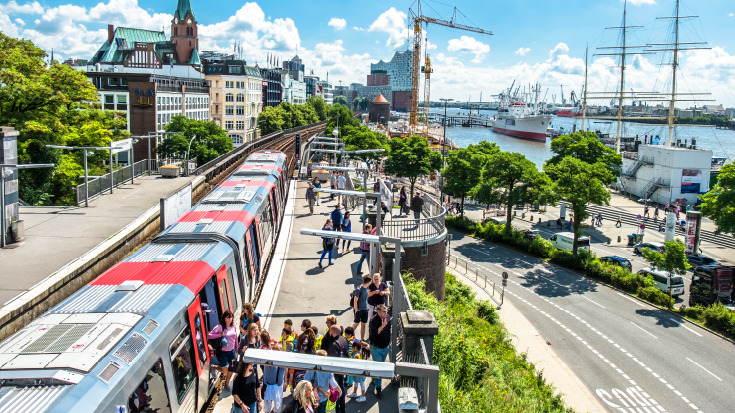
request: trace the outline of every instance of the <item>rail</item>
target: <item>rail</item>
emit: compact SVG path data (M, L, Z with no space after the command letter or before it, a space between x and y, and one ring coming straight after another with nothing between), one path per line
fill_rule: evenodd
M498 306L502 305L502 290L497 286L495 282L490 280L485 270L476 265L471 264L466 260L450 254L447 261L447 267L455 270L458 274L463 275L469 279L474 279L474 283L479 287L483 289Z
M416 219L402 219L386 220L382 222L382 234L389 237L399 238L403 241L408 241L427 240L435 238L442 235L445 231L445 224L446 212L442 211L439 215Z
M96 178L89 180L86 187L84 183L80 184L75 187L76 197L78 205L82 205L85 201L85 199L90 200L95 198L105 192L110 190L111 185L110 178L111 175L109 173ZM148 170L148 160L141 160L133 164L132 167L129 165L113 171L112 175L114 184L113 188L117 187L131 181L133 177L137 177L145 174ZM84 190L88 187L88 193Z

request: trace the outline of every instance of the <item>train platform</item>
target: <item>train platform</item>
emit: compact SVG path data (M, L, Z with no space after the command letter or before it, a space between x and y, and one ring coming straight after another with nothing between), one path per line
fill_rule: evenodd
M0 316L4 315L15 302L34 298L29 296L34 288L42 285L63 269L86 257L93 250L138 220L150 210L159 208L160 200L198 177L163 178L159 176L144 176L135 179L135 184L126 184L114 189L113 194L104 194L91 201L88 207L46 207L20 206L20 215L25 227L24 240L0 250Z
M352 326L353 313L348 304L350 292L362 282L356 273L359 257L359 243L352 242L347 253L340 252L333 255L331 266L325 256L323 263L324 269L318 265L322 249L322 238L300 234L301 228L321 229L336 204L336 199L330 202L328 194L321 194L320 205L314 207L314 214L310 215L305 199L306 181L293 181L275 254L255 312L262 314L261 324L274 337L278 337L283 327L283 321L290 318L297 328L303 319L309 319L322 335L326 332L326 316L336 314L340 327ZM397 385L396 381L383 382L382 398L377 398L371 378L366 378L366 402L358 402L354 399L346 398L347 413L360 413L393 412L397 410ZM224 389L213 412L218 413L228 413L232 406L232 395ZM362 232L360 220L361 206L352 210L352 232ZM291 399L291 390L286 390L284 404ZM363 271L367 271L367 263L363 263Z

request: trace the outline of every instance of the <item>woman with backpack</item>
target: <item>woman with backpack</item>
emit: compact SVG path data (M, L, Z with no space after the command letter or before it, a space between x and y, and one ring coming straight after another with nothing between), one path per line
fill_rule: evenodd
M328 254L328 265L332 265L332 250L334 247L334 238L328 237L323 237L323 250L318 264L320 268L323 268L322 263L323 258ZM333 231L332 220L328 218L323 227L322 230L327 231Z
M351 221L350 212L346 211L344 215L344 216L342 224L342 231L345 232L351 232ZM349 252L349 248L351 244L351 240L348 240L344 239L342 245L343 249L343 253L347 253Z
M258 314L254 312L254 309L251 303L245 303L242 308L242 312L241 316L239 330L240 328L240 338L243 339L247 334L249 324L253 323L257 324L258 328L262 330L260 319Z
M281 412L283 396L283 391L287 369L282 367L263 365L263 385L262 392L264 404L262 413ZM272 342L269 333L264 329L261 334L262 349L277 351L281 351L280 344Z
M227 310L223 314L220 320L220 324L214 327L211 332L207 335L208 340L213 340L219 369L222 375L225 375L225 382L227 390L232 391L232 386L229 384L232 374L229 370L230 365L235 363L237 359L236 350L238 337L237 328L234 322L234 315L231 311Z

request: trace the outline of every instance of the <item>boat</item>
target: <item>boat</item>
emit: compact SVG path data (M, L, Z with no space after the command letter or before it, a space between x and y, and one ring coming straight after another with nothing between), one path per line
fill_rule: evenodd
M576 108L572 108L574 109L562 109L555 111L555 115L559 117L582 117L582 113Z
M532 88L530 92L526 93L519 93L518 88L513 92L513 84L509 89L498 96L500 100L500 108L497 115L494 116L492 126L493 131L502 134L515 137L540 141L545 142L547 137L547 129L552 120L553 116L539 114L538 110L539 84ZM533 97L533 103L528 102L529 97Z

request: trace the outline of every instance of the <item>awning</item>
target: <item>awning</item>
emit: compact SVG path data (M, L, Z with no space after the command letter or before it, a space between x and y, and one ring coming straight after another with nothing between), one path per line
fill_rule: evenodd
M263 365L291 368L303 370L312 370L338 374L389 379L394 378L394 364L390 362L380 362L348 358L328 357L291 352L246 348L241 361Z
M380 237L376 235L364 234L353 232L332 231L311 229L302 229L299 233L306 235L313 235L321 237L330 238L337 238L352 241L367 242L372 243L376 243L380 242Z

